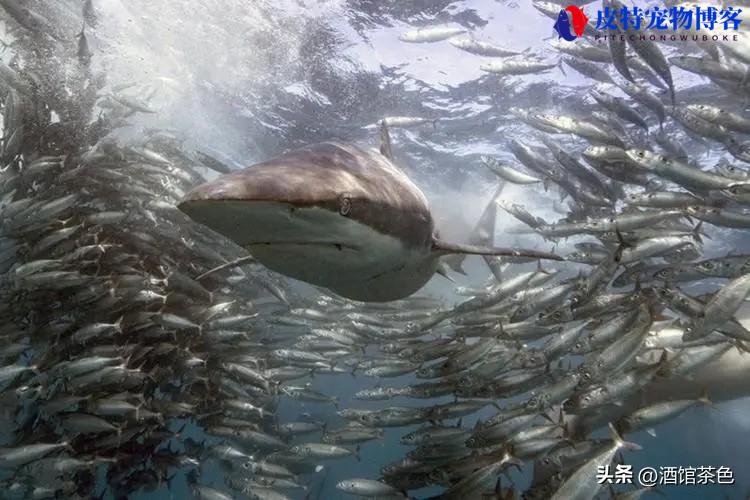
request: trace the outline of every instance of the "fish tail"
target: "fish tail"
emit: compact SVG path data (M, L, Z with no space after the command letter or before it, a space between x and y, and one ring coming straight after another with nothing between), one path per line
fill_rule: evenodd
M608 426L610 431L610 435L612 439L616 444L618 448L623 448L631 450L641 450L642 448L640 445L633 443L625 441L615 428L613 424L609 422Z

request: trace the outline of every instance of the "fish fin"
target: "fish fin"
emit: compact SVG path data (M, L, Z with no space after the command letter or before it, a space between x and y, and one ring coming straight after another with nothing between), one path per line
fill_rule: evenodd
M708 389L704 387L699 398L696 400L701 404L707 406L709 406L714 409L717 409L716 405L712 402L708 395Z
M462 418L463 417L459 418L455 426L456 428L460 428L462 424Z
M455 283L455 281L448 273L447 269L447 265L443 262L440 262L436 271L436 273L452 283Z
M388 159L393 161L393 157L391 147L391 141L390 136L387 125L385 120L382 119L380 129L380 153Z
M735 340L734 345L735 347L741 355L746 355L744 354L750 353L750 347L746 343L739 340Z
M549 415L543 412L540 415L552 424L556 424L555 420Z
M617 431L612 423L609 423L608 426L610 431L610 435L613 440L618 446L619 448L623 448L631 450L640 450L643 448L637 444L625 441Z
M656 431L652 428L650 428L646 429L646 431L649 435L653 437L657 437Z
M479 255L513 256L518 257L526 257L538 259L543 259L563 261L563 257L550 253L524 249L515 249L499 247L491 247L445 242L435 238L433 239L432 250L433 254L442 255L458 254Z
M702 234L702 226L704 221L700 220L696 225L691 232L693 239L697 242L701 244L703 244Z

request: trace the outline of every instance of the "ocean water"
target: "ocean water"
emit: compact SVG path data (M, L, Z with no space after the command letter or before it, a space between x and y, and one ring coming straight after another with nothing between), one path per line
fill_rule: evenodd
M45 65L61 67L52 83L70 101L92 112L87 123L94 123L108 96L123 94L148 105L149 112L137 112L113 119L111 135L123 149L161 133L174 137L185 151L205 151L236 170L305 145L334 138L377 147L380 139L375 124L385 116L424 117L435 123L390 130L395 161L426 194L442 238L465 242L499 186L498 177L480 164L483 154L516 163L507 143L511 139L535 141L541 135L510 114L510 107L551 113L584 116L595 107L589 90L614 87L598 83L561 64L543 73L500 77L480 70L489 59L463 52L446 41L417 44L401 42L398 36L414 27L440 25L463 28L478 39L557 63L561 56L549 43L558 40L552 21L524 0L405 1L309 0L256 1L92 0L97 23L84 27L91 54L88 79L101 74L102 84L95 96L83 95L74 70L66 71L82 22L79 0L25 2L26 7L46 16L65 41L64 48L33 58L26 53L35 42L5 14L0 39L22 41L5 49L4 62L24 70L29 59L42 66L36 73L45 75ZM748 400L740 397L708 407L694 408L655 429L655 436L643 431L626 437L643 449L624 453L624 460L636 471L645 467L676 466L725 466L732 469L736 482L733 486L660 486L644 498L744 499L750 491L750 449L745 445L750 426ZM324 500L350 497L334 486L348 478L379 478L381 467L402 458L411 448L398 443L400 437L418 426L386 428L384 438L362 444L351 458L326 462L318 473L299 476L308 492L290 492L289 497ZM365 387L409 385L417 381L410 375L380 381L356 371L334 375L316 374L310 381L311 387L338 399L338 407L376 409L391 406L426 406L453 401L453 396L426 400L398 398L383 402L357 401L352 396ZM502 191L502 201L518 204L548 221L560 220L565 203L553 188L508 185ZM748 103L708 85L706 80L675 68L673 72L679 103L709 102L746 113ZM453 273L454 284L436 275L420 293L440 300L446 307L463 299L454 292L457 286L482 286L490 272L481 257L467 257L464 275ZM573 250L572 241L546 242L534 234L516 232L519 222L499 209L494 236L496 245L553 250L563 255ZM332 403L301 403L281 396L275 414L279 423L307 418L324 421L329 429L345 424ZM703 253L708 256L750 253L750 241L743 230L713 230ZM177 468L169 489L162 484L129 492L129 499L188 498L191 494L187 479L189 467ZM257 278L279 284L293 299L309 305L321 291L261 269ZM257 303L260 317L273 315L276 302L265 293L230 286L221 288L221 295ZM714 166L723 150L683 135L681 146L707 166ZM509 471L501 483L523 492L531 482L530 466ZM199 440L207 437L191 417L170 422L173 431L186 423L179 436ZM200 483L224 489L221 469L210 463L200 473ZM469 428L494 413L491 407L461 420ZM76 156L92 146L87 137L71 137ZM409 491L410 498L427 498L441 493L440 487ZM580 153L582 143L562 134L559 145ZM696 47L664 46L669 53L700 53ZM67 182L59 192L73 192L86 186ZM83 481L77 492L82 498L92 498ZM104 491L103 470L92 490ZM716 289L685 287L695 295ZM3 429L9 443L14 431L10 423ZM20 154L33 155L29 140ZM194 272L187 260L174 265ZM599 9L599 2L586 7L587 13ZM145 229L158 237L158 225ZM217 174L207 169L203 173L209 180ZM653 130L659 128L652 116L648 118ZM5 183L13 170L0 174ZM103 317L92 319L104 322L117 318ZM653 88L666 101L667 93Z

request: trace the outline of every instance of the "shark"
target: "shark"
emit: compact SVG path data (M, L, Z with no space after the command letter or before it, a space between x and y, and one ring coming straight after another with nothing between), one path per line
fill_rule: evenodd
M423 287L439 270L441 257L453 254L467 254L524 257L538 259L563 260L555 254L541 251L450 243L439 238L425 195L393 161L388 130L382 124L380 151L337 140L308 145L243 169L224 174L191 190L178 205L179 210L195 221L228 238L245 249L252 258L273 271L324 288L349 299L366 302L386 302L408 297Z

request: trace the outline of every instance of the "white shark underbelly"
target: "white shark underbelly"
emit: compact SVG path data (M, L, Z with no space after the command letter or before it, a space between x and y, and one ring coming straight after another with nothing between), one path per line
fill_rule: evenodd
M205 205L201 217L211 221L212 228L239 243L254 257L268 268L294 278L327 288L353 299L379 301L395 300L422 287L434 273L436 260L424 258L429 249L408 248L397 238L381 233L366 225L332 211L314 206L300 207L285 203L267 202L224 201Z

